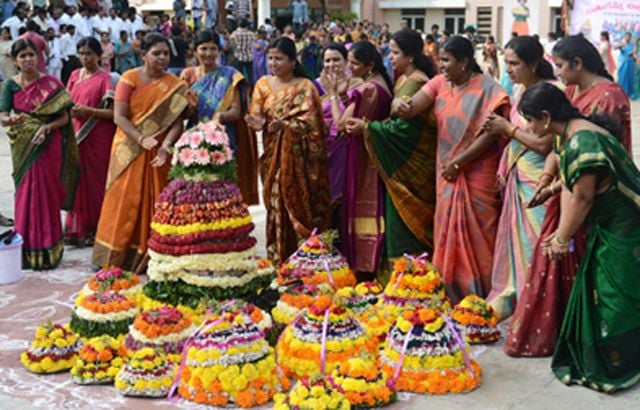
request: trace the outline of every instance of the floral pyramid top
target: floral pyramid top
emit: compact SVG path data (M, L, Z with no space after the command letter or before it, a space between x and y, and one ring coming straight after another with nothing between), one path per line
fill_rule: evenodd
M23 365L29 370L35 373L53 373L69 369L74 365L79 351L82 345L80 338L67 327L49 322L38 327L35 332L35 338L31 343L29 348L21 354L20 359Z
M195 127L183 133L174 146L174 153L172 159L172 168L170 178L178 178L200 180L236 180L236 163L233 156L233 152L229 145L229 138L225 131L212 121L205 123L200 123Z
M500 337L500 331L496 328L497 322L497 317L493 308L485 299L475 295L466 296L459 304L457 304L451 312L451 318L454 320L469 343L489 343L497 341Z

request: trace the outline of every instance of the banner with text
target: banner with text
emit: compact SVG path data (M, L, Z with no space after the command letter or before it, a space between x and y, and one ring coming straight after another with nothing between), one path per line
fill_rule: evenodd
M631 32L634 38L640 35L640 0L575 0L573 12L571 18L571 34L576 34L581 33L590 40L597 44L600 42L600 33L603 31L608 31L610 36L610 40L613 45L617 45L621 43L626 32Z

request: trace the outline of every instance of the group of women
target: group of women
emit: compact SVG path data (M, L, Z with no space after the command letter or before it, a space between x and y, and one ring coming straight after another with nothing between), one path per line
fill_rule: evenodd
M463 37L450 37L439 50L439 75L424 54L421 35L406 28L392 35L389 54L397 80L392 84L376 47L367 41L354 43L349 51L335 43L322 50L323 70L318 80L309 79L297 59L294 42L285 37L274 40L266 49L270 73L258 81L249 100L246 80L233 68L219 65L220 37L210 30L199 33L194 46L200 65L183 71L182 80L166 72L171 46L161 34L148 34L142 45L144 66L124 72L113 93L107 74L99 68L100 44L90 38L78 43L78 53L84 66L72 75L67 92L57 79L37 72L35 48L28 40L18 40L11 50L21 73L4 82L0 99L0 121L9 128L16 186L16 229L25 237L24 266L41 270L55 267L62 257L63 239L89 244L95 235L93 261L97 266L114 265L143 273L154 202L167 182L169 153L185 122L217 121L226 127L239 164L239 183L247 203L257 203L257 153L255 132L262 132L264 150L259 162L267 217L267 254L276 263L283 262L314 229L337 228L340 247L361 279L386 276L390 260L429 252L454 303L470 293L488 297L501 319L513 315L505 350L512 356L540 356L554 354L553 370L564 383L583 383L608 392L629 386L639 379L640 289L637 281L640 238L640 176L630 157L630 116L628 99L607 73L597 50L581 36L569 37L557 43L553 52L557 75L567 87L561 92L541 45L532 36L515 37L505 48L506 73L519 87L513 99L475 63L473 44ZM69 210L63 234L59 209ZM605 114L617 120L611 121L593 114Z

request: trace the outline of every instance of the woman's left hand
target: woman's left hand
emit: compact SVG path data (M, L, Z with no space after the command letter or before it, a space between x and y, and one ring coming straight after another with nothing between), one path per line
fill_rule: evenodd
M347 118L345 125L345 129L347 133L355 136L364 134L365 124L365 120L358 118Z
M45 141L46 137L50 132L51 131L48 125L42 125L37 131L32 140L32 141L35 145L39 145L43 143Z
M544 239L543 243L543 255L547 256L549 259L557 261L565 257L569 252L569 240L565 243L560 244L556 238L557 232Z
M86 117L90 116L91 110L90 108L86 106L81 104L77 104L72 107L70 112L73 117Z
M157 154L150 164L153 167L159 167L163 166L166 162L168 154L167 150L164 148L160 148L157 153Z
M446 180L450 182L455 181L459 174L460 170L460 166L454 161L448 161L442 166L441 171L441 176Z
M485 121L482 127L482 130L492 135L499 135L508 136L512 124L504 118L495 114L491 114Z

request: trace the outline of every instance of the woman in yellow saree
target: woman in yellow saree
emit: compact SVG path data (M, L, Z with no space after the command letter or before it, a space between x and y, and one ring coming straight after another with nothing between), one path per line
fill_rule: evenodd
M296 57L295 45L292 40L283 37L274 41L269 47L268 62L273 75L262 77L255 86L250 112L246 117L247 125L257 131L263 130L264 152L260 161L260 171L263 184L264 203L267 210L267 256L276 263L281 263L297 248L299 240L307 237L314 228L326 229L330 213L330 198L327 171L327 158L322 106L316 89L312 82L306 78Z
M142 46L144 57L143 67L125 72L116 87L114 118L118 128L114 138L104 201L93 252L93 264L100 266L113 265L137 272L145 272L147 260L147 242L156 199L166 184L170 165L167 159L169 149L182 131L182 114L188 103L184 96L188 86L176 77L165 72L169 58L169 43L164 36L153 33L146 36Z

